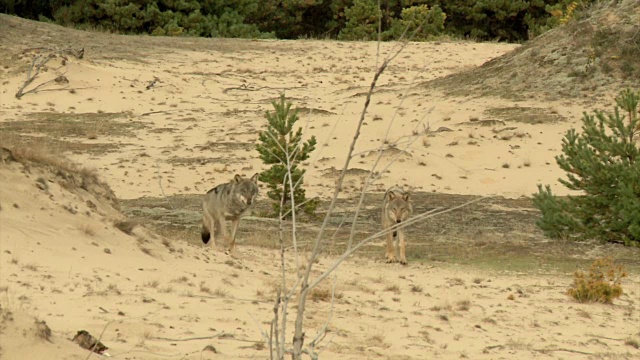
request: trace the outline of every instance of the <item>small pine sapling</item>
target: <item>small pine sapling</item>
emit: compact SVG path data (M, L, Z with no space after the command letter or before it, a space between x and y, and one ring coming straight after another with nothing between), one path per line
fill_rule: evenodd
M640 126L639 107L640 94L626 89L616 99L616 106L613 113L606 114L597 110L594 115L584 114L582 132L578 134L573 128L567 132L562 141L562 154L556 157L556 161L562 170L566 171L566 179L559 179L560 183L571 190L578 191L583 194L559 198L553 195L549 186L543 187L538 184L538 193L534 195L534 205L541 211L542 215L537 224L550 238L570 237L578 239L596 238L603 241L623 243L632 246L640 246Z
M281 94L279 101L273 101L274 112L267 111L265 115L268 122L268 129L259 134L259 141L256 147L264 164L272 165L269 169L261 173L259 179L267 185L268 189L267 196L273 200L273 209L277 214L282 213L283 217L291 217L291 187L293 183L293 199L295 203L296 209L302 209L307 215L313 215L318 204L317 199L306 199L303 181L305 170L300 167L301 162L308 159L316 144L315 135L305 142L302 141L302 128L293 129L298 119L298 109L291 109L293 103L286 101L284 94ZM290 169L291 178L289 178L287 169Z

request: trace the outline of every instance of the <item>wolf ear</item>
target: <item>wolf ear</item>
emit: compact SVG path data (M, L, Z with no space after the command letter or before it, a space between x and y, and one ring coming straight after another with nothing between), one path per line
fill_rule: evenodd
M388 191L387 195L389 199L390 200L394 200L396 198L396 194L392 191Z
M403 197L405 201L409 201L410 197L410 194L408 193L404 193Z
M251 180L256 184L258 183L259 173L255 173L252 177Z
M234 180L237 184L238 183L242 181L242 177L238 174L236 174L234 178Z

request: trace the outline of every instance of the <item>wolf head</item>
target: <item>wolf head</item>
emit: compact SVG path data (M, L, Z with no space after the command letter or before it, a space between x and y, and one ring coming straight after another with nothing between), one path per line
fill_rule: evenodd
M235 193L239 200L245 205L250 206L254 203L258 193L258 187L257 183L259 174L255 173L250 179L244 178L240 175L236 174L234 178L235 187L236 187Z
M411 213L411 208L409 202L410 197L409 193L396 193L390 190L387 194L388 198L388 202L386 215L391 221L396 223L400 223L407 220Z

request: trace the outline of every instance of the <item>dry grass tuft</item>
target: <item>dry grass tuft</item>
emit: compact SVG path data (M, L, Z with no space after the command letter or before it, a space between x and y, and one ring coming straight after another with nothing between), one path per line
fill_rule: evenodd
M48 326L44 320L37 320L36 318L35 323L35 333L36 337L45 340L49 342L51 342L52 331L51 330Z
M309 295L311 300L315 302L319 302L321 301L326 302L330 302L332 298L332 288L328 287L317 287L312 289ZM337 291L334 294L334 299L341 299L343 296L343 294Z
M388 291L398 295L401 294L401 291L398 285L394 284L393 285L389 285L384 288L384 291Z
M35 264L27 264L22 267L22 268L28 270L36 272L38 271L38 266Z
M636 339L629 338L625 340L625 345L631 346L632 347L636 349L640 349L640 342Z
M139 245L139 249L145 254L151 256L153 256L152 251L151 249L146 247L140 246Z
M113 225L120 230L126 234L131 235L132 235L133 231L134 228L139 225L139 222L135 220L125 219L126 220L122 220L114 221Z
M215 291L211 294L218 297L225 298L229 296L228 292L224 289L219 287L215 289Z
M90 237L91 237L95 236L97 232L96 228L92 225L88 223L83 223L79 228L80 231L84 234Z
M199 288L201 292L205 293L210 294L212 293L211 289L206 285L204 281L201 281L200 285L199 283Z
M143 286L153 288L157 288L159 286L159 282L156 280L151 280L153 281L145 282L143 285Z
M184 275L170 281L173 283L188 283L189 279L188 277Z
M579 302L597 302L611 304L614 299L619 297L624 293L621 284L622 279L628 275L621 265L616 265L610 257L605 258L597 259L592 263L588 272L578 271L574 272L574 281L571 287L567 291L567 295Z
M469 300L461 300L463 301L459 301L456 303L458 312L459 311L467 311L470 309L471 303Z

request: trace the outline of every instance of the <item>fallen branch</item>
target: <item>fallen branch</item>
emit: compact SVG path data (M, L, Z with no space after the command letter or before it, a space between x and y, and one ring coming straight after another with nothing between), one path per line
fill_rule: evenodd
M73 91L87 89L94 89L98 87L96 86L90 86L86 87L82 87L72 88L66 87L50 89L45 89L39 90L39 92L54 91Z
M38 54L34 58L27 74L27 78L21 87L14 96L19 99L24 95L30 91L25 92L24 89L32 83L39 74L42 69L51 58L53 58L53 54L51 52L45 56Z
M84 53L84 47L79 50L74 50L70 48L61 49L45 47L38 47L34 48L29 48L22 51L23 54L32 51L41 51L35 55L27 74L27 78L14 96L19 99L26 94L35 92L42 87L53 82L60 82L63 78L68 84L68 79L65 78L66 71L52 79L38 85L32 89L25 91L25 90L38 76L48 62L58 54L62 55L62 65L59 67L52 70L57 71L67 65L67 58L63 55L70 55L82 60ZM49 89L52 90L59 90L57 89Z
M232 87L224 89L223 90L222 92L226 94L228 91L235 90L254 91L258 91L262 89L267 88L266 86L254 88L251 88L245 84L240 85L242 86L236 87Z
M585 352L577 350L568 349L564 348L557 348L553 349L532 349L535 351L544 353L549 352L560 351L574 353L586 355L595 355L595 353Z
M189 109L177 109L163 110L147 112L141 114L140 116L146 116L156 114L165 113L169 113L177 111L193 111L200 110L200 108L193 108Z
M224 332L220 332L220 333L210 336L197 337L183 338L176 338L154 337L150 337L150 339L167 341L180 342L190 341L203 340L208 340L220 337L228 334Z

